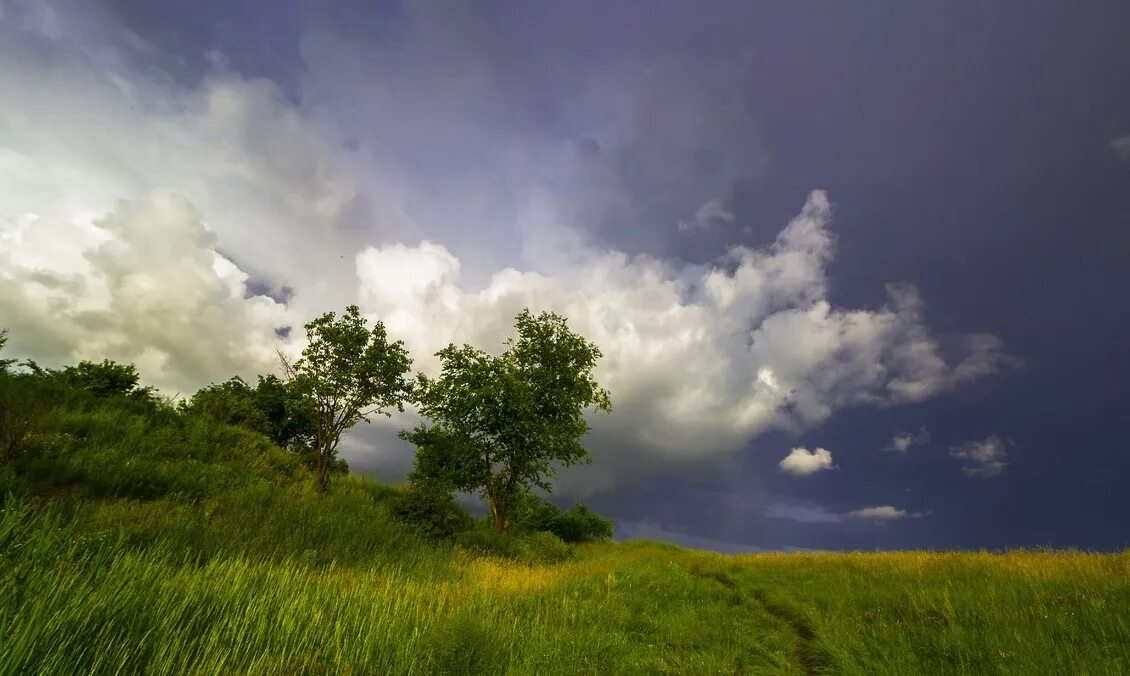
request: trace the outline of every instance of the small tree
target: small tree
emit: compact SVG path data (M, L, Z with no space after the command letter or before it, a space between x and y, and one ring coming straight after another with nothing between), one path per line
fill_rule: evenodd
M0 359L0 374L5 373L10 365L17 361L13 359ZM0 350L2 350L8 339L7 334L7 329L2 329L0 332Z
M406 377L411 361L402 341L389 343L383 323L377 321L370 331L356 305L350 305L340 318L330 311L305 325L308 344L302 352L302 357L292 364L279 353L288 382L301 399L314 432L315 469L320 493L327 491L330 471L337 461L337 449L343 432L374 414L391 415L385 408L394 407L403 412L403 403L411 393L411 384Z
M314 432L310 417L304 409L301 395L276 376L272 375L258 376L258 382L254 390L254 400L256 405L266 422L266 435L280 447L287 448L295 445L313 447Z
M458 490L479 493L487 503L496 530L506 532L532 486L550 492L556 465L565 466L592 460L580 440L590 429L582 414L588 407L610 411L610 393L599 387L591 373L602 354L596 346L569 329L564 318L551 312L534 316L525 309L516 318L517 340L508 340L506 352L495 357L472 347L450 345L437 353L441 360L441 375L436 379L418 376L417 393L421 413L435 423L399 433L401 437L417 446L415 475L448 481Z

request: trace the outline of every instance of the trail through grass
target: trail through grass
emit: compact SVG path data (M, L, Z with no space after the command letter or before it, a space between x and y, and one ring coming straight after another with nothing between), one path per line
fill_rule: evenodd
M18 460L0 468L0 674L326 674L1130 674L1130 555L1069 552L722 555L649 542L575 546L565 561L550 563L494 557L423 539L390 517L391 487L342 476L326 497L315 496L307 468L260 436L208 421L75 396L53 405Z
M222 549L207 557L189 556L173 541L132 542L125 532L83 530L48 513L8 506L0 524L0 672L5 673L593 673L969 674L1062 673L1117 674L1130 672L1130 591L1127 554L895 554L722 556L650 542L578 547L574 561L533 566L419 544L345 564Z

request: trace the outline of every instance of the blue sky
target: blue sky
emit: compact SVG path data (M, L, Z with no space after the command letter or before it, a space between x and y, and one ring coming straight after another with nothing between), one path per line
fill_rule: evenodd
M1130 460L1123 430L1130 312L1120 289L1130 242L1130 8L1116 2L885 3L648 3L473 3L12 2L0 5L0 323L10 329L12 351L50 364L103 355L131 361L163 391L187 393L207 382L272 370L274 349L300 350L302 332L275 331L353 301L408 342L421 369L433 368L431 352L449 340L498 348L520 306L562 311L606 351L603 376L615 399L613 415L593 419L593 465L562 475L562 499L579 496L617 519L620 535L658 537L721 549L1063 546L1126 548ZM353 468L396 481L410 462L411 450L393 436L411 414L352 434L347 453Z

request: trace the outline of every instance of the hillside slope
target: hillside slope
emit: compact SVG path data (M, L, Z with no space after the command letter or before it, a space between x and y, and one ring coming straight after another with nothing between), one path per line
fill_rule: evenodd
M536 550L512 558L421 538L390 517L391 488L353 477L339 478L325 498L315 494L309 472L297 459L254 433L130 401L71 395L51 399L18 457L7 458L0 472L0 637L0 673L779 673L783 674L1034 673L1130 673L1130 553L1104 555L1073 552L722 555L648 542L574 546L565 561L542 563Z

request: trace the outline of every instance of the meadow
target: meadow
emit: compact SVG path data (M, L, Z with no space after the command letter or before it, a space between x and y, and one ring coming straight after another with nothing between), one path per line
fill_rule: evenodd
M1104 554L1068 551L832 553L723 555L654 542L593 543L557 549L532 545L493 552L474 541L438 542L425 539L391 517L390 504L400 489L350 475L336 479L328 495L318 496L309 470L293 456L246 430L127 402L72 395L54 398L21 453L0 467L0 673L515 674L589 673L594 674L1130 674L1130 552Z

